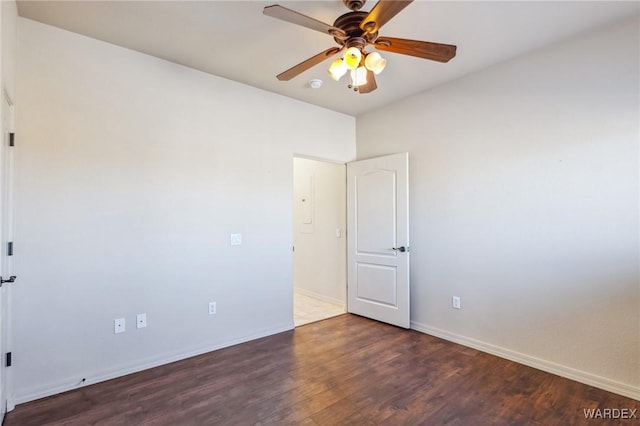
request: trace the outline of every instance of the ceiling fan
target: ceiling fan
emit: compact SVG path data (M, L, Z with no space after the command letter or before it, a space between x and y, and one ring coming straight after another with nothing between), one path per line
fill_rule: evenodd
M266 6L262 12L268 16L279 19L331 35L340 47L332 47L308 59L277 75L278 80L287 81L344 50L343 58L334 60L329 69L330 76L337 81L350 70L351 82L348 87L360 93L369 93L378 88L374 77L384 69L386 62L378 52L368 52L364 49L369 45L373 45L376 50L401 54L442 62L447 62L456 55L456 46L452 45L380 36L378 34L379 29L413 1L387 0L379 0L369 12L360 11L367 0L341 0L351 11L340 16L330 25L279 5Z

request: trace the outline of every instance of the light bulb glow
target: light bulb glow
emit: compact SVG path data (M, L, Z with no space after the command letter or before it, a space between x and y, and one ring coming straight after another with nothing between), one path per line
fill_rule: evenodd
M345 51L344 58L344 62L348 69L355 70L359 66L362 56L362 55L359 49L355 47L350 47Z
M328 71L329 75L337 82L342 76L346 74L347 70L348 70L346 65L342 59L337 59L332 62Z
M374 74L378 75L385 68L386 64L386 59L382 58L378 52L370 52L365 58L364 62L367 69L371 70Z

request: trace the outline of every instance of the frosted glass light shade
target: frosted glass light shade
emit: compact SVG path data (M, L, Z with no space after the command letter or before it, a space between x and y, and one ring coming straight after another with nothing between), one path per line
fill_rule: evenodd
M341 59L337 59L332 62L328 71L329 75L336 81L337 81L346 73L348 69L346 63Z
M361 66L356 69L351 71L351 73L352 83L354 87L358 87L366 84L367 82L367 69L363 66Z
M345 52L344 57L344 61L348 69L355 70L359 66L362 55L359 49L355 47L349 47Z
M371 70L374 74L378 75L385 68L386 64L386 59L382 58L378 52L370 52L365 58L365 65L367 69Z

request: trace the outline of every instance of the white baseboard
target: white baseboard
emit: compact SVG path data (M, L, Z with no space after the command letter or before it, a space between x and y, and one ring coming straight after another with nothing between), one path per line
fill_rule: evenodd
M488 343L433 327L412 321L411 324L411 329L469 347L547 372L608 391L636 400L640 400L640 387L632 386L576 369L534 357Z
M53 384L23 395L18 395L11 401L13 408L16 404L20 404L68 391L89 385L113 379L152 368L193 357L227 347L276 334L294 329L294 325L292 321L291 323L234 339L226 341L216 344L189 348L183 351L179 351L174 353L164 354L162 356L143 359L128 365L117 367L109 371L101 372L91 377L87 377L83 383L65 381L64 383Z
M346 311L346 303L345 301L321 294L308 290L295 287L294 291L303 295L311 297L329 303L340 306Z

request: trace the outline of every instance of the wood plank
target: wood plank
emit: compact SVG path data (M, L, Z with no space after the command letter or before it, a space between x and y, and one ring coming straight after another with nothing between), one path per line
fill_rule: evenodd
M634 409L640 418L640 402L588 386L411 330L405 330L353 315L346 314L283 333L21 405L5 417L4 425L121 425L284 424L307 425L346 424L524 424L539 425L588 423L582 410L591 408Z

